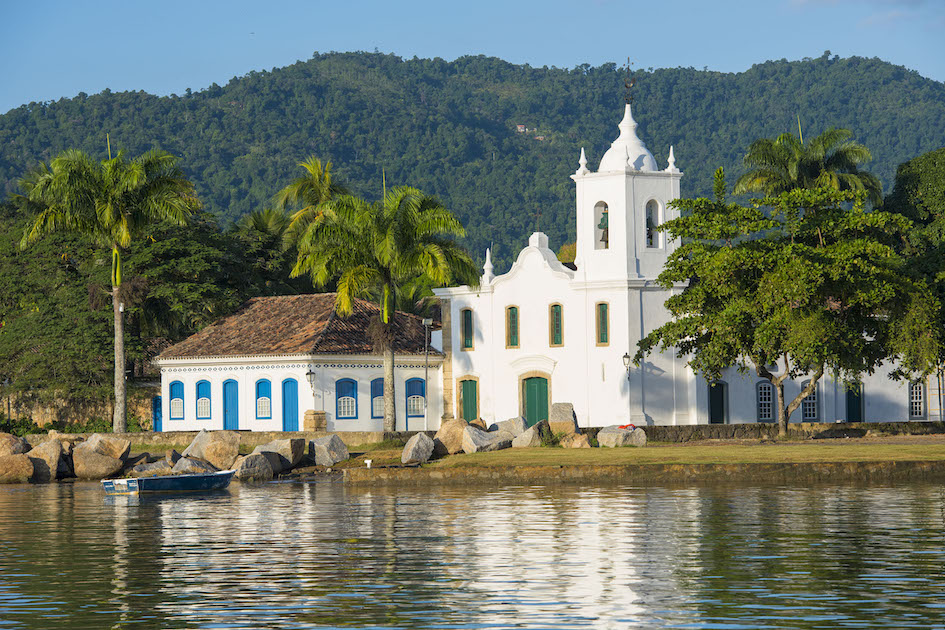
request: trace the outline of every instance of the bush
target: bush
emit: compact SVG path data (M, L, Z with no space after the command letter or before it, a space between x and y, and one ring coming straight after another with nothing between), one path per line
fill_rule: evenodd
M85 423L69 423L62 421L56 421L40 427L30 419L24 418L13 420L8 419L0 415L0 432L10 433L19 436L45 433L52 430L67 434L92 433L112 433L112 424L111 419L93 418ZM136 417L129 417L126 429L130 432L142 432L148 430L143 427L140 419Z

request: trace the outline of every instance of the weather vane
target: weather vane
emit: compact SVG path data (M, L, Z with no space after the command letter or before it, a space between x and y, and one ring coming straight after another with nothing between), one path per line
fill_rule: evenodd
M629 56L627 59L625 83L625 102L629 104L633 103L633 98L631 90L635 85L637 79L631 75L632 65Z

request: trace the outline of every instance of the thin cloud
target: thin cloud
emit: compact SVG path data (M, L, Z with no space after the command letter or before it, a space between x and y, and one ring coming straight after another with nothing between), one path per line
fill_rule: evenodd
M916 16L913 12L908 12L900 10L892 10L885 12L872 14L860 20L859 25L863 27L882 26L888 26L896 22Z

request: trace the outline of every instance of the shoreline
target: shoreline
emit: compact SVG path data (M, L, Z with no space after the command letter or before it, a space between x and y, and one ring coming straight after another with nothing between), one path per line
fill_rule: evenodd
M419 486L436 484L529 485L546 485L617 482L635 485L694 485L727 482L734 484L766 484L785 485L863 482L870 483L909 481L945 482L945 458L944 460L832 462L646 464L517 466L505 467L488 466L347 468L341 470L341 479L348 486Z

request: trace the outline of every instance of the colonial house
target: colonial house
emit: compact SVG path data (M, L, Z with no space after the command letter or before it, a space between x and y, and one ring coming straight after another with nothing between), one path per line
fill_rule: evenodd
M547 417L552 402L571 402L581 426L771 422L777 418L772 385L752 374L729 369L718 382L709 383L672 352L650 355L639 368L629 362L640 339L669 319L665 300L686 287L661 288L655 281L677 245L654 227L678 215L668 203L679 196L682 176L670 146L666 168L661 168L639 137L630 106L626 105L618 136L601 158L597 170L591 170L583 148L573 180L576 186L576 256L573 265L559 263L544 233L533 233L507 274L495 276L488 249L479 287L461 286L434 290L442 305L442 329L428 338L421 319L401 313L395 333L398 430L438 429L441 418L482 419L488 423L521 415L530 423ZM324 411L328 431L381 430L383 414L383 379L381 359L374 351L367 330L378 308L358 300L353 316L344 319L333 312L334 294L257 298L231 316L163 352L157 361L162 373L163 429L206 429L298 430L300 410ZM798 422L938 420L942 417L941 389L935 379L910 383L892 381L885 366L852 390L828 375L792 418ZM788 381L784 393L792 398L805 383Z
M379 308L365 300L355 300L353 314L343 318L334 311L335 293L254 298L233 314L162 352L156 360L162 379L161 430L238 429L262 431L294 431L302 429L302 414L308 409L324 412L328 431L370 431L382 429L384 411L382 359L374 350L368 329ZM430 331L416 315L399 313L395 319L394 334L397 430L418 430L438 427L442 411L439 373L444 356L429 343L439 345L440 331Z

